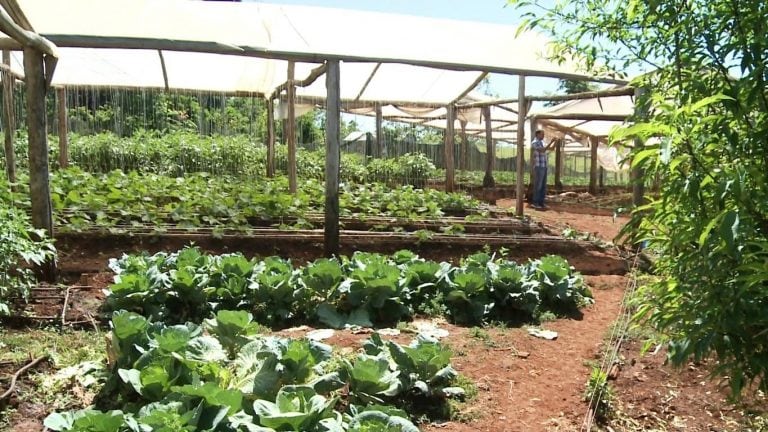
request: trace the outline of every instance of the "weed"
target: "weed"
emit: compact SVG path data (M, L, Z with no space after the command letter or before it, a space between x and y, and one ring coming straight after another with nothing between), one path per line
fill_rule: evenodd
M479 327L472 327L469 331L469 336L473 338L477 339L483 342L486 347L490 348L496 346L496 344L493 340L491 335L484 329Z
M596 367L593 367L585 389L584 398L589 404L591 409L595 414L595 418L599 421L604 421L610 417L614 410L614 402L615 398L613 390L607 380L607 373Z

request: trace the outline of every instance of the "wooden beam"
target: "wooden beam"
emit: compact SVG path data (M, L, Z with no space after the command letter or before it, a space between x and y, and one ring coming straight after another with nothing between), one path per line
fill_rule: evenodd
M457 97L450 103L454 104L454 105L458 103L477 87L489 74L488 72L482 72L472 84L467 88Z
M597 195L598 168L598 148L599 142L597 137L593 136L590 139L590 174L588 192L593 195Z
M166 92L170 90L167 69L164 57L163 52L162 50L157 50L160 62L162 77L163 75L164 88Z
M340 165L340 114L341 110L340 103L340 69L338 61L329 61L326 76L327 99L326 126L326 149L325 182L326 187L324 237L325 254L327 257L338 256L340 248L339 227L339 187Z
M21 27L8 14L4 8L0 8L0 31L9 36L20 45L19 48L32 48L41 53L47 55L54 57L58 57L57 47L52 42L32 31ZM7 0L2 2L7 4Z
M59 168L63 169L68 167L69 163L68 129L67 100L67 93L65 88L61 87L56 90L56 96L58 104L58 127L59 149Z
M593 120L616 121L623 121L627 120L627 115L612 114L590 113L540 113L542 114L537 113L536 116L538 119L561 120L583 120L588 121Z
M455 134L454 130L455 108L453 105L446 106L447 113L446 128L444 138L444 151L445 173L445 192L454 192L454 144Z
M46 115L46 83L43 54L32 48L26 48L24 52L24 68L27 79L26 83L27 95L27 121L29 145L29 168L32 223L35 228L44 230L47 236L53 238L52 210L49 183L48 149ZM55 260L51 260L42 264L38 269L43 280L54 283L56 276L56 269Z
M375 109L375 113L376 147L376 153L380 158L385 156L387 152L384 147L383 125L383 121L382 108L381 104L376 104Z
M371 73L366 80L366 81L358 93L354 100L357 101L360 99L367 88L379 69L381 65L381 63L377 63Z
M300 80L294 80L294 90L296 86L305 87L310 85L314 83L319 77L326 73L326 64L322 64L322 65L315 68L311 71L307 78ZM275 95L279 95L283 91L288 89L289 84L286 82L276 87L272 94ZM289 65L290 68L290 62Z
M526 100L531 102L536 101L543 101L556 102L588 99L629 95L634 95L634 88L626 86L602 90L560 95L549 95L527 96ZM497 106L506 104L517 103L520 98L506 98L486 101L481 101L457 105L459 109L468 108L478 108L486 106Z
M449 70L496 73L515 75L522 74L530 76L546 77L626 85L629 81L625 79L605 77L589 77L579 74L540 71L527 69L445 61L435 61L423 59L409 59L394 57L381 57L354 55L332 55L321 53L299 52L275 50L268 47L238 46L204 41L188 41L164 39L84 35L43 34L47 39L59 47L102 48L143 49L161 49L167 51L178 51L223 54L234 54L252 57L311 63L322 63L327 60L337 60L351 63L355 62L370 63L395 63ZM0 40L0 49L19 49L20 45L12 39Z
M524 154L525 150L524 133L524 120L526 116L526 111L527 105L525 97L525 76L520 74L518 87L519 113L519 119L517 127L517 144L516 167L516 215L521 218L524 213L524 196L525 192L524 181Z
M492 134L492 127L491 106L486 106L482 108L482 113L485 125L485 138L486 144L485 167L485 172L483 180L483 187L489 188L495 186L495 180L493 176L495 161L495 147Z
M274 99L270 97L271 98L267 98L267 164L266 168L267 172L267 177L272 178L275 174L275 144L276 140L275 129L274 106Z
M16 0L0 0L0 5L8 13L15 23L25 30L30 31L34 31L34 30L26 16Z
M630 96L634 95L634 88L629 86L621 86L623 87L618 87L601 90L583 92L561 95L550 95L528 96L526 99L530 101L539 101L556 102L576 100L590 99L621 96Z
M4 144L6 167L6 172L10 183L16 183L16 163L14 143L15 129L15 119L13 98L14 86L14 77L9 73L10 68L2 72L3 100L3 116ZM10 65L10 51L4 50L2 54L4 65Z
M295 87L293 84L295 73L295 62L289 62L288 67L287 108L286 130L285 133L288 150L288 168L289 192L295 194L297 190L296 141L295 126Z

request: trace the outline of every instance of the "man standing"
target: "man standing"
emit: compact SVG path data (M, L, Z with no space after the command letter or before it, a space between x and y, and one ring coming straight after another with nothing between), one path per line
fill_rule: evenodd
M553 140L549 145L545 147L543 142L544 136L543 130L537 130L535 133L535 138L532 143L534 154L533 162L534 164L534 187L533 192L532 207L536 209L542 209L546 208L545 203L547 180L547 166L548 162L547 153L555 141Z

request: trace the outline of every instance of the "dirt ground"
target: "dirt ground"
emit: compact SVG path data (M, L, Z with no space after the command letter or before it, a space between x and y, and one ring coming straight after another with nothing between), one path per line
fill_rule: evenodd
M620 311L628 279L624 272L609 266L600 274L585 277L595 296L595 304L585 309L581 319L560 319L543 323L540 327L557 332L557 340L544 340L529 335L526 328L487 327L482 329L459 327L442 322L438 325L451 334L445 341L454 351L453 366L477 385L477 397L460 406L457 420L421 426L427 432L450 431L527 431L580 431L588 410L583 394L592 367L603 360L608 335ZM615 417L595 429L609 431L742 431L743 408L728 404L718 384L707 379L710 364L692 364L681 370L675 370L665 365L663 349L655 354L640 355L641 341L629 341L622 346L616 379L610 381L614 395ZM561 230L568 227L593 234L607 241L613 239L627 219L605 214L590 214L582 205L570 212L567 204L552 204L548 210L542 211L526 208L526 212L533 220ZM40 420L48 414L36 407L25 407L23 401L18 401L16 431L42 431ZM368 333L338 332L327 342L341 349L357 350ZM109 275L98 271L77 282L104 287L109 283ZM595 255L583 259L597 262L596 269L608 258ZM401 343L409 341L414 335L402 334L394 338ZM765 409L765 400L755 400L753 408ZM78 308L88 309L96 305L92 302L83 302ZM311 328L294 332L290 336L301 336ZM511 204L500 200L499 206Z

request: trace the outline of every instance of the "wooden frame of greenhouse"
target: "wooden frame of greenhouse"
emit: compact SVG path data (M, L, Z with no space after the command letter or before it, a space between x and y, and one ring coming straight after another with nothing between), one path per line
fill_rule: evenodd
M274 102L286 104L289 185L292 192L296 191L296 157L295 114L297 104L322 104L326 107L325 254L332 255L339 251L339 219L340 115L345 112L375 116L378 132L385 117L421 125L445 129L445 191L454 190L454 130L457 126L486 140L486 173L492 180L495 138L515 141L518 155L525 153L526 123L532 131L541 126L561 137L568 135L589 139L591 152L590 191L595 191L598 143L606 137L611 125L625 121L633 112L631 97L635 91L621 78L591 76L580 71L576 59L560 64L546 60L550 42L534 32L518 32L515 27L332 9L252 3L227 3L174 0L159 2L148 0L0 0L0 29L6 36L0 40L3 56L4 107L10 107L13 81L25 80L33 225L53 234L48 173L45 97L55 87L61 105L68 87L79 86L209 92L264 98L268 107L268 175L274 175ZM526 93L526 77L546 77L618 84L616 88L573 95L533 96ZM503 100L476 97L472 92L490 72L518 76L518 98ZM524 159L516 158L516 215L524 215ZM531 101L573 101L553 109L529 112ZM6 152L14 119L5 116ZM59 133L66 150L66 121L59 121ZM382 133L376 133L376 145L381 148ZM64 102L58 115L67 116ZM61 166L66 165L66 151L62 153Z

